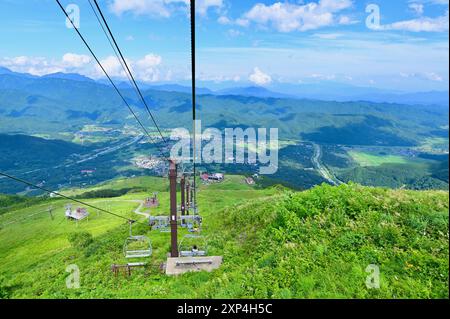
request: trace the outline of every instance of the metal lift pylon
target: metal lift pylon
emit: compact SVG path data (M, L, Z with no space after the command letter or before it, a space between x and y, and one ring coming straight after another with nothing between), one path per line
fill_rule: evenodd
M170 193L170 215L171 237L171 258L178 257L178 236L177 227L178 229L177 222L177 163L173 160L169 160L169 171Z

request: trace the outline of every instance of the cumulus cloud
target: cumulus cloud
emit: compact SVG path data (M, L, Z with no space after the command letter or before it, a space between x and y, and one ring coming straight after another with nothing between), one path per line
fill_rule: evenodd
M84 57L73 54L68 53L60 60L53 60L42 57L21 56L9 58L9 57L0 58L0 65L10 69L16 72L22 73L26 73L38 76L54 73L61 72L70 72L77 68L77 66L81 67L84 66L83 61Z
M159 68L162 62L162 57L158 55L154 54L149 54L138 60L132 60L126 59L127 64L136 79L146 82L156 82L160 80L160 74L161 72ZM127 76L120 63L116 56L109 56L100 61L104 68L111 77L120 78L126 78ZM96 64L96 73L93 77L99 78L104 76L104 74L100 67Z
M40 76L58 72L71 73L77 73L96 79L104 77L104 73L94 60L90 56L71 53L66 53L59 59L50 59L42 57L37 57L21 56L10 58L0 58L0 66L8 68L16 72L23 73L28 73L33 75ZM161 71L162 57L155 54L148 54L142 58L135 60L126 59L127 63L138 81L153 82L161 80ZM111 77L126 79L126 74L116 56L110 56L100 59L101 64Z
M227 17L225 16L220 16L217 21L219 24L226 25L234 23Z
M377 29L382 30L395 30L399 31L420 32L449 32L449 12L447 11L444 15L436 18L422 17L415 19L401 21L381 26Z
M221 8L223 5L223 0L197 0L196 5L196 11L201 15L206 15L207 12L209 8Z
M100 60L100 62L110 77L126 77L126 74L123 69L119 61L116 56L109 56L105 58ZM105 75L100 67L101 66L95 65L97 75L96 73L95 77L102 77ZM128 66L130 64L128 60L127 62Z
M264 85L269 84L273 81L272 80L271 76L267 74L262 71L257 67L255 67L252 74L249 76L249 80L253 83L257 85Z
M88 56L86 55L82 55L71 53L67 53L63 56L62 60L65 65L69 67L78 68L90 63L92 59Z
M162 62L162 57L158 55L152 54L148 54L142 59L137 61L136 63L132 65L134 71L135 69L138 77L143 81L150 82L154 82L159 81L160 77L160 71L158 67Z
M250 24L250 21L247 19L240 18L236 20L235 23L235 24L239 26L246 27Z
M278 2L271 5L267 5L260 3L257 4L244 15L243 21L253 22L260 25L270 26L274 27L277 31L283 32L302 31L312 30L331 25L336 22L335 14L351 7L353 3L351 0L321 0L318 2L311 2L304 4L300 4L284 3Z
M351 25L359 23L359 21L357 20L355 20L348 16L344 15L342 16L340 16L339 19L338 23L341 25Z
M424 13L424 5L420 3L410 3L409 6L409 8L415 12L416 14L421 15Z
M222 16L217 19L218 23L224 25L234 25L242 27L248 27L250 23L250 22L248 19L244 18L239 18L235 20L233 20L229 18L226 16Z

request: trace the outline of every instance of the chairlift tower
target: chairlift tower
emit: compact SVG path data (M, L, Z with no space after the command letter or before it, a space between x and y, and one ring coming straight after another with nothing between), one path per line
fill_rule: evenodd
M177 165L174 160L169 160L169 172L170 194L170 209L171 217L170 215L171 237L171 257L178 257L178 245L177 222Z
M180 182L181 200L181 215L184 216L186 211L186 207L185 190L185 177L184 173L181 177Z

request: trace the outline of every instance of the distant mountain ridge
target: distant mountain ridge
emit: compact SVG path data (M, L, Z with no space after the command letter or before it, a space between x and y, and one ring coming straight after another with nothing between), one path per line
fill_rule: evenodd
M57 72L59 73L55 73L42 76L42 78L50 78L66 80L79 81L83 82L84 81L91 82L95 82L96 81L88 77L75 73L67 73Z
M347 102L326 101L309 98L297 98L275 92L267 88L251 86L213 92L205 89L205 94L198 93L197 108L205 127L227 128L240 126L253 127L278 127L282 138L299 139L324 143L351 145L367 145L369 140L372 145L409 146L414 145L425 136L443 136L448 133L442 127L448 126L448 107L437 105L413 105L351 101ZM63 132L77 132L86 125L109 125L114 122L117 128L136 124L123 101L111 86L79 75L57 73L49 76L35 77L19 74L3 69L0 75L0 133L23 133L28 134L45 133L54 136ZM191 88L180 85L150 85L142 86L142 93L149 107L156 115L161 128L190 127L192 118L191 113L192 100ZM121 93L130 106L149 127L153 126L146 115L145 107L131 87L123 81L120 85Z
M251 86L249 87L241 87L225 89L218 91L214 92L214 94L219 95L230 95L245 96L249 96L265 98L292 98L296 97L292 95L283 94L276 92L271 91L263 87L257 86Z
M332 83L304 84L297 84L275 83L267 87L255 86L232 87L214 90L204 87L196 87L196 93L200 95L213 95L222 96L227 95L266 98L284 98L309 99L327 101L347 102L352 101L363 101L381 103L395 103L413 105L434 105L449 106L449 91L435 91L407 93L398 91L354 86L338 83ZM45 75L41 77L25 73L20 73L14 72L4 67L0 67L0 76L14 76L26 79L58 79L94 83L110 86L110 82L104 79L95 80L83 75L72 73L64 73L60 72L52 74ZM192 90L190 86L173 83L165 83L159 84L139 82L140 88L144 90L152 89L158 91L183 93L190 94ZM124 89L132 88L129 83L120 79L114 79L118 87ZM5 89L4 81L0 80L0 89ZM5 88L13 88L14 82ZM203 85L207 85L207 82L202 82Z

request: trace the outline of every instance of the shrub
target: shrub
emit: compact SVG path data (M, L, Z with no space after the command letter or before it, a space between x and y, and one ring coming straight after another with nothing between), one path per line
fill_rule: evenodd
M92 235L88 232L82 231L84 232L80 232L74 233L69 234L68 239L73 248L79 248L83 249L87 247L91 244L93 243L93 239Z

